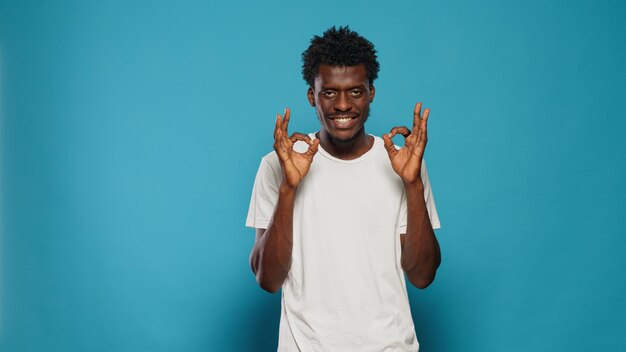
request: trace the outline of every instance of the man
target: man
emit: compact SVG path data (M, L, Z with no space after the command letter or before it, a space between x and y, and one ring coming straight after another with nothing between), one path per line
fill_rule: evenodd
M320 130L314 134L288 133L290 109L277 116L274 133L274 151L263 158L255 182L246 225L256 228L256 241L250 257L251 266L261 287L272 293L282 287L282 305L278 351L417 351L419 346L412 321L403 271L414 286L425 288L432 282L440 262L440 250L432 228L440 228L423 158L427 137L428 108L421 112L421 102L415 105L412 129L395 127L381 138L365 133L365 125L375 94L374 82L380 69L375 49L369 41L347 27L332 28L311 40L311 45L303 54L303 76L308 85L307 97L320 122ZM405 147L394 147L392 137L397 134L405 136Z

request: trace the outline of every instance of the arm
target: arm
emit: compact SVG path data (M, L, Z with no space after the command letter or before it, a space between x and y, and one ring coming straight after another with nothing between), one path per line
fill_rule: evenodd
M406 234L401 235L402 251L401 264L410 282L415 286L419 288L425 288L431 284L435 277L436 271L441 261L441 257L439 245L434 233L425 204L423 192L423 186L421 179L417 184L409 185L404 184L407 196L407 229Z
M295 197L295 189L290 189L281 185L277 204L272 219L269 224L267 229L257 229L255 244L252 250L250 261L252 269L261 288L269 292L275 292L280 288L288 273L290 268L293 239L293 209Z
M290 269L293 238L293 211L297 187L307 173L309 169L319 144L318 140L312 140L307 135L296 133L288 137L288 126L290 111L285 109L284 119L278 114L274 134L274 148L280 161L283 177L279 190L278 200L271 220L267 229L257 229L255 243L250 256L250 265L260 286L268 292L276 292L282 285ZM304 141L309 144L308 150L304 153L293 152L293 144L299 140Z
M421 103L415 105L412 133L405 127L394 127L389 134L382 136L394 170L402 178L407 198L407 233L401 236L402 253L401 262L402 267L411 283L418 288L426 288L433 281L441 260L440 249L430 222L424 199L424 187L420 175L423 156L427 140L427 124L429 109L425 109L423 118L420 117ZM391 139L395 134L402 134L405 138L405 146L397 151Z

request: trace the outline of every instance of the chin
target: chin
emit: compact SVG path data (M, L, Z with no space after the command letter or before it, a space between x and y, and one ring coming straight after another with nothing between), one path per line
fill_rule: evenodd
M334 142L338 143L339 144L346 144L351 142L359 136L359 132L364 128L362 127L354 131L349 132L351 133L328 133L328 134Z

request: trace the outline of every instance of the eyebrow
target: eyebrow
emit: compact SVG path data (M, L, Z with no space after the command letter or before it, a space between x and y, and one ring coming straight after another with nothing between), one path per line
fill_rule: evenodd
M361 84L361 85L350 87L345 90L361 89L364 89L365 87L365 85ZM328 90L341 90L333 87L328 87L322 86L321 89L321 91Z

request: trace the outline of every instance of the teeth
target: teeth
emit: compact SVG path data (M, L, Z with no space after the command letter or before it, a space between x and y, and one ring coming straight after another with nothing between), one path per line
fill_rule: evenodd
M335 119L338 123L342 124L346 124L352 119L350 118L337 118L339 119Z

